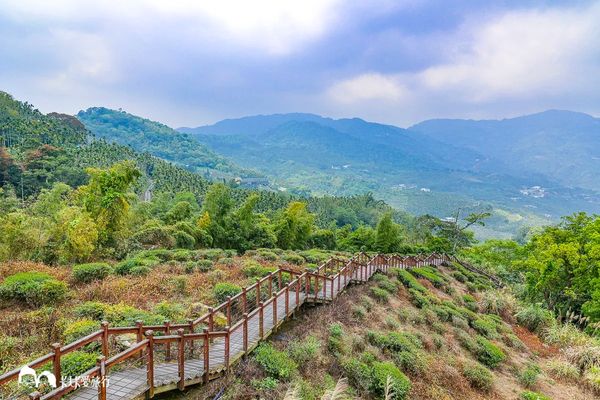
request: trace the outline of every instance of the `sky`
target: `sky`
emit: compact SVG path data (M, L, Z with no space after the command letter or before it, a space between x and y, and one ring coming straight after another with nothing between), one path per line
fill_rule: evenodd
M43 112L55 111L71 114L92 106L119 108L175 127L211 124L219 120L257 114L309 112L336 118L353 117L405 127L429 118L504 118L553 109L566 109L600 115L600 1L379 0L296 0L210 1L188 0L51 0L0 0L0 89L34 105Z

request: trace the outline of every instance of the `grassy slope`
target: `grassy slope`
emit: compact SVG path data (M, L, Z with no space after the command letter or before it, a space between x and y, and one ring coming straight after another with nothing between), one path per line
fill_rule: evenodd
M301 381L305 399L319 398L325 389L331 387L337 379L348 376L341 363L342 358L357 358L365 351L372 353L380 360L393 360L392 352L379 350L368 342L367 335L368 330L384 332L406 332L416 334L423 342L423 358L428 362L424 372L416 373L405 370L412 383L409 399L517 399L524 390L532 390L554 399L574 400L593 399L594 395L579 385L551 378L546 364L559 358L559 349L542 343L536 335L515 324L511 317L506 318L502 325L505 332L493 341L507 354L506 360L493 370L494 381L492 389L487 392L473 388L462 372L464 367L477 362L474 356L462 346L457 336L457 328L449 322L442 322L425 311L414 306L408 290L400 284L397 294L390 297L389 303L377 303L370 295L370 289L378 284L373 282L367 285L353 287L334 304L305 309L295 321L285 324L282 330L269 340L278 350L289 351L292 342L309 335L318 339L321 345L315 358L299 366L299 373L295 381ZM211 399L223 389L225 399L282 399L289 384L283 381L274 389L256 389L257 382L268 376L255 360L251 358L235 367L233 375L229 378L213 382L208 387L191 389L183 393L173 393L165 395L161 399ZM443 274L449 281L452 289L438 289L423 279L418 280L428 289L429 293L443 300L453 301L457 306L463 306L462 295L472 293L478 299L480 294L470 292L465 285L450 277L451 270L442 267ZM335 323L342 323L344 332L344 341L348 349L344 356L334 356L328 348L329 328ZM519 381L517 375L533 362L542 368L542 373L533 387L526 389ZM368 317L360 318L356 316L357 303L374 307ZM355 395L360 398L377 398L355 389ZM465 328L465 332L473 339L478 334L473 328ZM441 339L441 349L434 343ZM513 345L506 344L513 338Z

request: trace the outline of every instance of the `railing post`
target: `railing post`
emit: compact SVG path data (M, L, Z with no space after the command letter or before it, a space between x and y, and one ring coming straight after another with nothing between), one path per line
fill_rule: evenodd
M193 325L194 320L193 319L189 319L188 318L189 330L190 333L194 333L194 323ZM190 357L193 357L194 351L194 340L192 339L190 339Z
M288 282L285 286L285 313L286 319L289 314L289 284Z
M209 319L208 327L209 331L213 331L214 327L214 309L211 307L208 308L209 315L208 319Z
M278 306L278 297L276 294L273 299L273 332L275 332L277 327L278 313L277 314Z
M107 400L107 379L106 362L105 364L106 359L103 355L97 358L97 365L99 368L99 375L98 396L98 400Z
M139 342L143 340L143 321L139 320L138 319L135 323L137 330L136 334L137 336L137 342Z
M226 326L225 329L226 334L225 339L225 346L224 352L225 350L224 359L224 364L226 373L229 373L229 368L230 348L230 326Z
M165 345L166 351L165 358L166 356L166 361L169 361L171 358L171 344L172 343L168 342ZM169 320L164 321L165 329L165 336L169 336L171 332L171 324Z
M246 313L247 311L247 289L244 287L242 291L242 297L243 309L243 313Z
M279 268L278 273L278 284L277 291L280 291L282 288L282 272Z
M35 392L29 394L28 396L30 400L39 400L41 398L42 394L39 392L35 391Z
M184 390L185 386L185 338L184 336L185 332L183 328L177 330L178 337L179 335L178 342L178 374L179 378L178 387L179 390Z
M243 345L244 353L246 354L248 350L248 314L244 312L243 317Z
M204 339L204 375L203 377L204 383L207 383L209 379L210 367L210 349L209 330L206 328L203 329Z
M53 354L53 373L56 377L57 381L61 379L61 367L60 363L61 355L61 347L60 343L54 343L52 344Z
M261 296L261 281L260 278L257 282L256 291L256 306L258 307L260 302L262 301Z
M323 301L325 301L327 296L327 292L326 294L327 288L327 280L326 276L323 276Z
M148 330L145 334L148 340L147 363L147 374L148 388L147 397L151 399L154 395L154 337L154 333L152 330Z
M105 357L109 358L109 325L108 321L102 321L101 323L102 335L102 353Z
M272 296L272 290L273 292L272 286L273 272L270 272L268 276L269 286L269 298L273 297Z
M301 280L299 275L298 278L296 280L296 284L295 288L296 288L295 294L296 298L296 305L295 309L298 310L300 306L300 294Z
M231 296L227 296L227 306L226 311L227 321L227 325L230 326L231 324Z
M261 301L259 304L259 336L261 340L264 338L264 303Z

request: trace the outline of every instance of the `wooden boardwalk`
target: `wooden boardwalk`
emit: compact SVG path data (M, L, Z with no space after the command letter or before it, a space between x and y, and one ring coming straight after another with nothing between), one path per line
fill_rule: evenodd
M284 269L279 269L251 285L201 317L183 324L172 324L167 321L162 325L146 326L140 321L133 327L111 327L104 321L100 330L67 345L54 344L52 353L43 356L27 364L31 369L50 365L55 376L61 377L61 357L73 351L89 351L91 346L100 346L103 356L98 358L97 366L89 370L71 384L57 388L47 393L31 393L28 398L44 400L66 398L77 400L129 400L141 398L151 398L156 394L206 382L226 374L235 362L252 351L259 343L274 332L306 303L325 303L334 301L351 283L365 283L377 272L387 273L390 268L410 268L427 265L438 266L451 260L450 256L443 254L435 254L415 256L379 255L369 256L360 252L349 260L330 259L313 271L298 272ZM135 343L120 352L115 344L117 338L124 335L135 336ZM18 369L0 376L0 385L16 379L19 373ZM82 383L97 379L101 384L94 387ZM228 321L225 327L216 323L222 320Z

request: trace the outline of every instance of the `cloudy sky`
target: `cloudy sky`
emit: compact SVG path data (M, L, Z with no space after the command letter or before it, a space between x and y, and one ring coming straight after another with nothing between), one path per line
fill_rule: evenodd
M86 0L0 0L0 89L37 106L43 112L58 111L72 114L91 105L118 108L178 127L204 125L224 118L284 112L311 112L334 117L356 117L404 126L432 117L502 118L554 108L577 110L600 116L600 1L374 0L364 1L314 0L255 0L251 1L151 0L90 1Z

